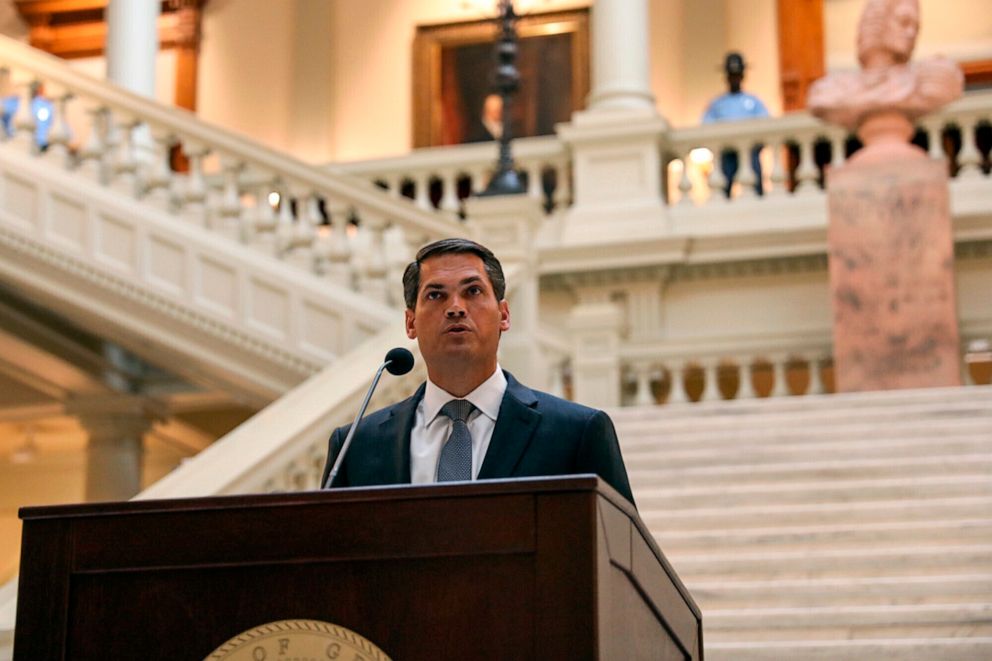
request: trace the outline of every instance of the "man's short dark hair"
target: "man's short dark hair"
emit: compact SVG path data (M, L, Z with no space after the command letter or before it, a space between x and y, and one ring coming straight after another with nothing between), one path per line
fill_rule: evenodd
M474 254L481 259L498 302L505 297L505 279L500 262L489 249L471 240L459 238L449 238L436 241L425 246L418 251L414 261L407 266L403 275L404 296L406 307L411 310L415 310L420 283L420 266L425 260L445 254Z

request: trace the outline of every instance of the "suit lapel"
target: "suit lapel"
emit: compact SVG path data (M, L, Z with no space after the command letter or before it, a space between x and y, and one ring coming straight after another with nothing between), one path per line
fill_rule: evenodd
M530 442L541 418L541 413L536 410L537 401L532 391L521 384L510 373L506 372L507 384L497 420L483 464L478 475L478 479L492 479L510 477L520 458Z
M394 406L389 417L380 424L379 431L379 438L388 439L383 450L391 455L383 466L384 471L389 471L389 475L384 475L387 483L407 484L411 482L410 451L410 436L415 419L416 410L425 390L425 384L422 384L413 396Z

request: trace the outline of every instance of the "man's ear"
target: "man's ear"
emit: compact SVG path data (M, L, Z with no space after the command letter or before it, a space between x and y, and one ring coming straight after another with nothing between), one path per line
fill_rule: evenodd
M417 335L415 325L415 311L406 308L405 313L405 325L406 333L409 339L416 339Z
M510 315L508 303L504 298L499 304L500 312L500 320L499 329L502 331L508 331L510 328Z

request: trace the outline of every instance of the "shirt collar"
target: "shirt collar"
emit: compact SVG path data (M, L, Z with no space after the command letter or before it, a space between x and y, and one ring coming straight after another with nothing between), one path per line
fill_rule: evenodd
M463 398L469 401L483 414L495 421L497 419L502 400L507 386L507 382L501 367L497 364L495 372L475 389ZM444 404L453 399L459 399L445 391L431 381L428 376L425 393L422 402L425 424L429 425L436 418Z

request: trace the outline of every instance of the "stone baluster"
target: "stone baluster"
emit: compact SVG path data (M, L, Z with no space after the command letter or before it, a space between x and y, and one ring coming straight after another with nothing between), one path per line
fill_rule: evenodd
M746 199L750 199L758 197L756 189L757 179L757 174L753 166L752 159L752 151L754 146L750 140L740 142L737 146L739 168L738 166L737 178L740 188L740 197Z
M554 164L555 174L555 188L553 192L553 200L556 210L565 210L571 203L571 170L569 161L566 158L559 161Z
M739 364L739 384L735 398L741 400L756 398L756 394L754 390L753 383L752 364L750 358L744 358Z
M403 178L400 174L390 174L384 178L387 186L388 194L394 198L400 198Z
M846 133L842 132L832 132L830 136L831 146L831 157L830 168L834 170L840 167L844 164L845 160Z
M471 170L470 174L471 186L471 194L477 194L485 190L490 174L489 170L486 168L477 168Z
M143 201L159 209L172 211L176 203L172 191L174 179L169 163L169 156L172 147L176 142L173 134L165 128L153 128L151 132L154 145L154 157L139 166L139 179L138 192Z
M968 350L967 343L965 343L964 350L962 354L961 365L961 381L963 386L974 386L976 383L971 374L971 364L968 359L967 352Z
M784 139L778 139L772 146L773 163L770 177L771 181L771 187L770 191L765 191L767 195L774 197L785 196L788 192L788 179L785 166L786 158L788 151L788 141Z
M699 401L718 401L722 399L722 395L719 388L718 378L719 368L719 360L710 360L702 361L704 385L704 387Z
M634 405L639 406L648 406L656 404L651 388L651 379L652 369L650 365L637 365L634 369L636 384L636 388L634 401Z
M683 206L692 206L693 202L692 196L693 186L689 173L691 160L691 150L687 150L681 161L681 170L678 187L680 194L679 204Z
M209 148L186 140L183 145L183 150L188 162L189 169L185 177L185 188L180 192L179 200L184 218L197 224L206 224L207 208L206 204L207 196L207 187L203 172L203 161L209 153Z
M107 149L106 136L110 118L108 109L101 106L86 109L89 117L89 132L85 143L78 155L80 173L99 183L106 183L109 179L103 167L103 161L104 154Z
M730 199L726 197L725 193L728 183L723 171L721 162L724 149L721 145L710 146L713 157L712 166L707 181L710 192L708 202L721 201L726 202Z
M389 288L386 280L388 272L388 263L386 258L384 236L387 224L386 219L366 210L362 215L362 223L364 228L368 233L369 240L364 271L362 275L362 293L374 299L384 303L389 303Z
M53 105L52 130L49 135L48 146L45 156L52 161L61 160L64 167L68 168L72 161L69 152L69 145L72 139L72 131L67 119L68 104L73 100L74 96L71 92L65 92L57 96Z
M430 173L426 171L415 174L414 178L415 186L415 196L414 200L417 207L426 210L432 210L429 191Z
M277 212L276 222L273 234L274 238L274 254L280 258L284 258L287 252L292 249L295 230L295 220L292 207L291 196L291 186L284 182L280 182L280 203Z
M38 84L38 80L22 85L22 92L18 95L19 101L12 122L13 135L11 140L20 147L23 151L34 154L40 153L36 138L37 121L31 110L31 90L34 85Z
M944 124L942 120L937 119L928 122L924 125L928 138L928 155L933 159L938 160L945 159L945 154L943 146L943 134Z
M796 174L797 184L796 193L805 195L817 192L819 190L818 181L818 171L815 163L814 154L814 147L815 137L811 134L799 138L799 143L800 151L798 168Z
M295 197L297 201L297 216L293 229L291 245L286 257L291 262L303 269L312 272L316 271L316 264L317 256L315 248L318 234L318 229L322 221L319 206L320 195L316 191L308 189L302 189Z
M276 211L270 199L270 195L277 192L279 185L278 181L266 174L262 176L262 181L255 186L254 199L254 205L245 234L245 241L269 254L275 254L277 251L275 247L275 232L278 221Z
M528 187L527 192L529 196L543 202L544 195L542 177L543 164L539 162L530 162L525 165L527 176Z
M443 171L441 175L442 197L439 204L441 210L457 214L460 209L460 201L458 197L457 186L458 172L452 169Z
M685 389L684 381L685 369L685 363L681 361L674 361L668 369L670 382L670 388L667 400L668 404L679 404L689 402Z
M813 354L807 361L809 377L809 383L806 394L811 395L820 395L825 393L825 387L823 382L821 370L822 366L822 362L818 354Z
M349 222L351 211L347 205L330 203L328 210L330 216L331 230L329 235L325 237L325 251L323 256L325 260L327 277L332 281L350 289L354 288L353 276L351 267L352 253L348 232Z
M216 230L225 236L238 241L247 242L249 235L248 229L242 223L242 205L240 191L240 178L245 168L244 163L239 160L231 158L223 158L221 163L223 182L222 194L217 210L217 216L218 220Z
M769 397L775 398L788 397L790 393L787 381L786 368L788 360L788 356L784 355L775 355L770 358L773 372L772 377L773 380L772 387Z
M561 398L565 398L564 365L560 362L551 362L549 365L548 392L553 395Z
M138 176L138 161L135 154L135 146L134 142L135 132L140 123L136 118L123 116L115 116L113 120L110 143L111 147L107 152L108 168L111 174L111 185L113 189L129 196L140 196Z
M977 117L962 117L959 122L961 135L961 148L958 158L959 168L958 177L971 178L981 176L982 157L977 145L977 138L976 131L978 122Z

